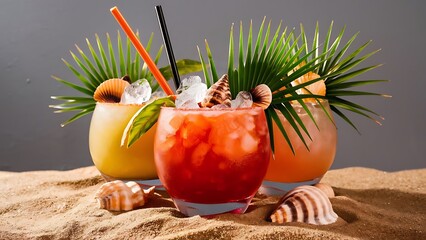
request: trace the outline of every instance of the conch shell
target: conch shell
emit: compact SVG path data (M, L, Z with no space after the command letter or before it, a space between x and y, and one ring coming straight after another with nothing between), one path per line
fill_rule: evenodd
M123 93L126 87L130 85L131 84L127 81L122 79L114 78L116 79L110 79L105 81L98 86L95 91L93 96L95 101L99 102L112 103L116 103L120 102L121 98L121 96Z
M272 93L269 87L265 84L260 84L251 90L250 93L252 94L253 102L253 106L263 107L261 108L266 109L267 109L271 103L272 101Z
M140 185L134 181L130 181L125 183L120 180L115 180L115 181L104 183L96 193L95 198L97 200L100 209L105 209L111 211L127 211L132 210L145 205L148 199L153 193L155 187L152 187L146 190L142 189Z
M211 106L222 104L231 107L231 94L229 86L228 76L229 75L225 74L214 84L207 90L206 96L201 103L201 107L213 107Z
M338 217L336 213L333 211L331 203L329 199L323 191L316 187L310 186L301 186L292 190L285 194L278 204L278 208L273 212L270 218L273 222L281 223L288 222L303 222L316 225L324 225L336 222Z
M318 183L313 186L316 187L323 191L327 196L329 198L335 197L335 195L334 191L330 185L323 183Z

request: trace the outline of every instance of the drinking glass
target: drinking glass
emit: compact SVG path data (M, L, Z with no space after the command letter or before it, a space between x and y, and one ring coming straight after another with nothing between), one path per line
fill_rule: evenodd
M89 146L92 159L96 167L106 180L132 180L148 186L156 185L160 185L157 175L154 161L153 146L156 124L135 143L129 149L125 146L121 146L121 139L125 128L131 118L143 105L132 104L128 105L117 103L103 103L97 102L91 121L89 135Z
M310 185L318 183L331 166L335 157L337 141L337 130L332 115L329 104L327 100L322 100L321 103L324 109L316 102L305 102L319 128L314 123L303 108L299 103L293 104L294 107L310 135L311 139L302 130L308 149L304 144L293 128L283 115L278 110L277 113L281 121L294 149L294 154L276 124L273 124L275 149L274 158L270 162L265 179L259 191L264 194L269 195L281 195L293 188L302 185Z
M158 121L158 125L154 145L155 161L159 178L179 210L187 216L201 215L206 216L228 212L237 213L244 213L261 184L266 172L270 156L270 145L269 134L265 116L262 108L250 108L232 109L228 108L218 109L203 108L199 109L181 109L162 107Z

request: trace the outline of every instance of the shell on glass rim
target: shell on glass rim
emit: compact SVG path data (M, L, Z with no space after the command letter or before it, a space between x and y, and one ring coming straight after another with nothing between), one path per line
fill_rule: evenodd
M261 108L266 109L267 109L271 103L272 101L272 93L269 87L265 84L260 84L251 90L250 93L252 94L253 102L253 106L263 107Z
M146 190L141 188L139 184L133 181L126 182L126 183L120 180L116 180L111 182L108 182L102 185L95 195L95 199L97 200L100 209L105 209L111 211L127 211L132 210L145 205L148 199L153 193L155 187L152 187Z
M126 87L130 85L131 84L127 81L122 79L114 78L116 79L110 79L105 81L98 86L95 91L93 96L95 100L95 101L100 102L112 103L116 103L120 102L121 98L121 96L123 93Z
M270 219L274 222L280 223L291 222L302 222L317 225L324 225L336 222L338 217L336 213L333 211L331 203L329 199L325 193L317 187L309 186L300 186L286 193L279 202L276 210L271 214Z
M229 107L231 107L231 94L229 86L228 76L229 75L225 74L215 83L208 89L205 97L201 103L201 107L209 107L209 108L215 105L223 104Z
M327 196L329 198L335 197L335 194L333 189L330 185L323 183L318 183L313 186L316 187L323 191Z

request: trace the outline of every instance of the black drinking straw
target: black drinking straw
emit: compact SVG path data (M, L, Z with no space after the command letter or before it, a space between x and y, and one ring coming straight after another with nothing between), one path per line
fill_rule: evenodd
M158 20L164 43L166 48L166 52L168 57L172 72L176 89L180 86L180 78L174 55L167 28L166 23L162 9L161 5L156 5L155 8L157 14Z

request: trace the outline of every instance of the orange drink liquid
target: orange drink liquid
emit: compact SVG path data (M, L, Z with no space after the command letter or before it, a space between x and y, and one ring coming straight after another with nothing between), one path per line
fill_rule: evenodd
M198 215L212 215L226 212L243 213L260 186L265 175L270 157L270 147L269 134L263 108L219 109L188 109L162 108L158 122L158 126L154 146L155 160L159 178L181 212L189 216Z
M100 103L98 102L94 111L90 125L89 138L89 146L92 159L96 167L107 180L119 179L124 180L140 180L157 179L157 175L154 161L153 146L156 124L151 129L129 148L125 146L121 147L121 139L125 128L131 118L143 105L125 105L117 103Z
M275 122L273 126L275 149L275 159L271 159L264 182L261 188L261 192L268 195L279 195L288 190L299 185L313 184L317 183L332 165L336 153L337 137L337 130L335 124L330 119L318 103L306 102L308 108L312 114L318 126L318 129L312 120L307 114L300 104L293 105L311 137L312 141L301 129L304 138L309 148L308 150L293 128L281 113L277 112L295 151L294 155ZM322 101L321 103L331 117L332 115L328 101Z

